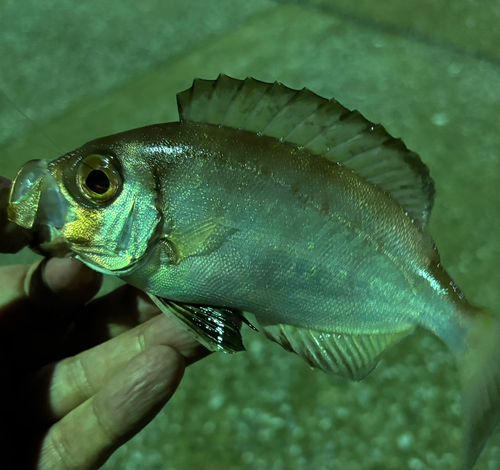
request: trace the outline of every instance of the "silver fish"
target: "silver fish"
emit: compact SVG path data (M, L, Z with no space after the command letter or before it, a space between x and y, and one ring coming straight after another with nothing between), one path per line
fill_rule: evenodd
M304 89L299 91L251 79L240 81L221 75L216 81L195 80L192 87L178 95L180 121L150 126L98 139L55 160L28 162L19 172L11 193L9 218L32 232L38 252L58 256L74 256L98 271L113 274L148 293L164 313L177 317L209 349L232 352L244 349L238 327L244 311L254 313L266 336L302 357L310 366L354 380L363 379L375 366L385 351L421 326L441 338L455 355L461 376L464 417L465 452L464 469L471 470L487 438L500 418L500 322L496 315L470 304L442 267L436 247L427 231L435 188L424 163L399 140L391 137L382 126L370 123L362 115Z

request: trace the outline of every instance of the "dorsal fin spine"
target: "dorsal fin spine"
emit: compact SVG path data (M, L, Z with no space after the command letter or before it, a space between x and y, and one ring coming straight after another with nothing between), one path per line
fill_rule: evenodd
M178 95L179 112L181 120L236 128L290 143L301 149L347 168L371 184L378 187L403 206L413 220L425 231L433 204L434 186L427 169L416 154L408 150L402 141L394 138L380 125L371 123L356 110L350 111L334 99L327 100L306 89L294 90L279 83L267 83L250 78L238 80L220 74L216 80L195 80L192 87Z
M241 81L238 86L234 92L232 97L231 98L231 104L234 104L234 97L239 93L241 89L244 85L245 81ZM222 118L220 126L224 126L225 121L231 109L231 105L229 106L228 106L223 117ZM224 75L220 74L218 80Z
M248 111L245 118L242 122L240 127L241 129L245 129L245 125L247 122L249 117L251 116L255 109L266 95L270 92L269 91L274 84L270 83L265 85L267 85L265 92L264 90L264 92ZM246 81L251 82L256 81L256 80L249 77L245 80ZM260 82L263 83L265 82Z
M309 114L304 117L301 121L295 124L292 128L283 138L284 141L287 141L287 139L298 127L303 126L305 122L316 114L323 108L329 104L329 101L325 101L327 102L323 103ZM307 88L303 88L302 91L310 92ZM303 143L300 147L304 147Z
M285 106L284 106L279 110L275 113L275 114L262 130L261 129L260 134L265 135L266 130L273 124L273 122L285 113L286 109L286 105L287 107L302 91L303 90L297 90L295 94L291 97ZM279 139L285 140L283 137ZM278 83L280 82L275 82Z

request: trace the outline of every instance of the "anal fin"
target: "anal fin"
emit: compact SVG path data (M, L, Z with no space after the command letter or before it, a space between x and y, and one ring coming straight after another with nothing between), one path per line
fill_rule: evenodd
M400 332L377 334L355 334L332 333L286 325L279 324L262 326L264 332L268 338L276 342L289 351L296 353L312 367L356 381L364 378L374 369L385 350L389 348L414 331L413 327Z

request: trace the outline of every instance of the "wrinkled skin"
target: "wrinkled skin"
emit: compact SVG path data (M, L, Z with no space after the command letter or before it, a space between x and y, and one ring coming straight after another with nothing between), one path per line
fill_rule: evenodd
M176 391L186 366L208 354L190 335L180 330L147 301L141 292L126 285L99 299L91 300L100 288L102 277L75 259L50 259L27 266L21 265L0 267L0 369L2 384L0 391L0 466L4 468L85 470L99 468L116 449L138 432L154 417ZM29 242L29 233L8 222L5 215L10 181L0 177L0 252L16 252Z

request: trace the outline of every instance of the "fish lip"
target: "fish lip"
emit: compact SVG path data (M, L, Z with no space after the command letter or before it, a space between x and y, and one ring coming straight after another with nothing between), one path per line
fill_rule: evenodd
M38 208L44 174L48 172L46 165L42 160L32 160L25 164L18 172L12 184L9 199L9 204L7 210L8 219L12 222L26 229L32 229Z
M47 160L42 160L38 159L29 161L21 167L14 180L11 188L10 199L9 203L15 203L27 198L27 195L35 189L40 181L48 171L47 164Z
M12 185L7 213L9 220L31 231L32 240L30 247L34 251L43 255L58 256L65 256L69 251L69 245L64 238L61 231L65 223L69 208L69 203L64 196L54 177L50 172L48 166L49 160L32 160L24 165L18 173Z

